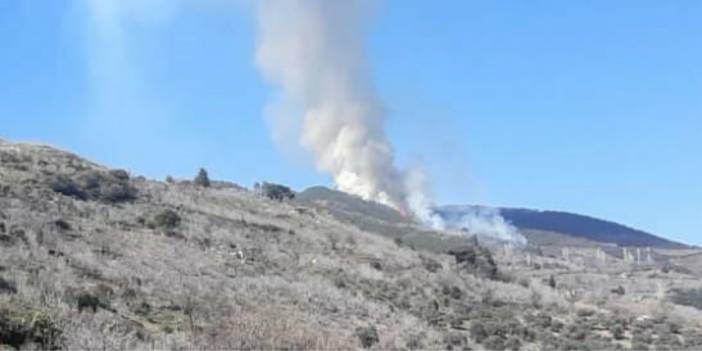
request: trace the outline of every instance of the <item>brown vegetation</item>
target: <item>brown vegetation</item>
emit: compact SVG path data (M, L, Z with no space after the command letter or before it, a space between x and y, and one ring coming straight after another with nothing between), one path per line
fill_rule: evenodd
M698 348L702 343L699 321L676 297L669 306L665 288L656 289L659 283L694 289L700 285L673 271L662 278L651 278L619 260L602 268L572 254L568 259L513 251L500 247L478 247L470 239L426 231L407 222L393 222L387 213L374 217L348 215L352 206L337 212L315 205L291 201L274 201L238 187L213 184L206 188L187 182L163 183L130 177L126 172L108 170L68 154L41 146L0 144L0 305L0 348L93 350L150 349L455 349L636 349L648 344L656 348ZM622 278L622 271L637 279ZM126 190L130 197L114 195Z

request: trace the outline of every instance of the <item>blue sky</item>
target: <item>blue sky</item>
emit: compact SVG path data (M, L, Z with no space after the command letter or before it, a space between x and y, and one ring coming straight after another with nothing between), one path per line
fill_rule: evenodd
M379 6L370 32L368 48L376 85L388 112L388 130L401 166L422 164L431 175L435 196L439 203L474 203L571 211L606 218L685 242L702 244L702 68L702 2L697 0L541 1L458 1L388 0ZM271 92L254 66L256 24L249 4L237 0L179 1L183 5L165 12L155 6L106 33L90 15L86 0L25 1L0 0L0 135L14 140L39 140L63 147L92 159L151 177L192 177L202 165L215 177L249 185L258 180L271 180L302 188L311 185L332 183L326 175L317 173L304 154L274 145L262 112Z

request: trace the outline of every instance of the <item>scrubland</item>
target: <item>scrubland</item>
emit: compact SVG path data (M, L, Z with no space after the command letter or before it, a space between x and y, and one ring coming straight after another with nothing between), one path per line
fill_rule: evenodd
M407 222L395 223L389 218L368 218L307 201L275 200L233 184L212 181L207 187L187 181L154 181L96 165L71 154L45 146L4 142L0 144L0 349L141 350L308 349L471 349L508 350L702 349L702 311L697 300L702 287L695 272L680 272L656 263L641 266L608 255L603 262L592 258L585 249L566 255L546 254L535 247L511 249L452 235L426 231Z

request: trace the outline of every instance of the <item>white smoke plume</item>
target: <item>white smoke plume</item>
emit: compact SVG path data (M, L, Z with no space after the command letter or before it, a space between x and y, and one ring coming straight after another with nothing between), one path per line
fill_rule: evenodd
M384 132L384 110L374 91L364 48L365 25L370 11L370 2L362 0L329 1L325 0L268 0L260 2L258 10L260 29L260 39L257 51L256 62L268 80L280 86L285 101L280 102L296 108L274 108L273 126L301 125L299 139L302 146L314 155L317 168L332 175L339 190L358 195L366 199L376 201L406 212L407 208L404 176L394 165L394 154Z
M455 223L448 223L435 211L424 174L418 170L403 172L395 166L394 151L384 132L385 112L381 102L375 93L365 48L368 21L377 2L372 0L263 0L256 3L260 35L256 55L256 63L267 79L281 88L281 99L270 106L274 137L293 133L298 142L313 155L318 169L332 175L338 189L391 206L406 214L412 214L423 223L436 229L451 229ZM130 28L142 28L166 23L186 6L218 8L229 1L218 0L79 0L86 4L91 16L91 27L95 39L91 51L91 68L97 87L99 104L104 111L132 112L143 109L140 88L146 83L129 53L128 38ZM498 238L510 238L510 228L498 214L474 213L461 220L474 231L491 232ZM131 108L124 103L135 101L137 105Z
M439 230L447 229L447 223L434 209L423 172L418 171L404 172L396 168L393 150L384 132L384 108L375 94L364 44L372 2L365 0L266 0L259 3L258 14L260 36L256 56L256 63L267 79L281 89L281 99L270 106L274 138L293 132L301 145L313 155L318 169L331 174L339 190L391 206L407 214L411 213L424 224ZM511 234L514 229L506 223L498 213L467 213L462 223L483 234L511 241L520 237Z
M484 236L519 245L521 246L527 243L526 238L520 233L516 227L506 221L501 215L497 209L488 207L478 206L474 206L469 208L453 221L445 219L446 227L454 229L466 230L470 235Z
M406 187L409 191L406 199L408 207L418 220L436 230L447 230L445 221L434 209L434 204L429 194L427 182L425 174L420 169L415 169L408 173L405 182Z

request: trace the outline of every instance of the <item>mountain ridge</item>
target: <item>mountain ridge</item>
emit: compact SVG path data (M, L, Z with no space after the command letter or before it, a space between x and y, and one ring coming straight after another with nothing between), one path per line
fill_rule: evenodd
M618 246L672 248L678 249L691 248L692 246L669 239L609 220L586 215L556 210L539 210L511 207L493 207L478 205L443 205L435 207L435 211L445 219L454 221L477 208L487 208L497 210L504 218L508 222L521 231L538 231L555 233L603 244L614 244ZM341 211L346 214L353 213L369 218L374 218L389 222L410 224L412 220L402 215L397 211L387 206L373 202L323 186L312 186L298 193L299 198L308 202L321 202L327 207Z
M597 242L615 244L620 246L674 248L690 248L690 245L684 244L613 221L592 216L557 210L536 210L524 208L501 207L496 208L507 221L521 230L526 229L560 233ZM467 212L474 208L482 206L472 205L447 205L436 208L442 216L453 217L460 216L462 212Z

